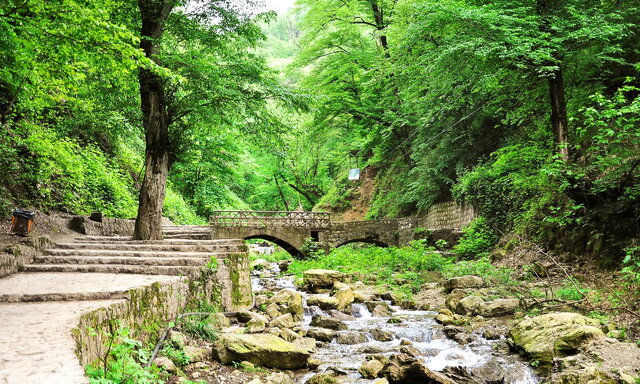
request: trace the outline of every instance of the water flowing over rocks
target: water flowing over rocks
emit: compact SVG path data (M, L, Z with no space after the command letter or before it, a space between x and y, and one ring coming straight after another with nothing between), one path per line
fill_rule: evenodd
M294 383L384 384L403 383L455 383L454 376L466 383L493 383L496 376L506 384L531 384L539 383L531 369L515 355L509 353L503 332L488 338L483 338L483 331L468 327L446 328L435 320L437 312L402 308L428 307L428 304L403 301L391 292L381 293L360 283L350 284L347 276L338 271L314 270L304 272L303 292L295 290L292 277L277 276L277 265L273 264L270 268L261 270L253 282L262 316L270 318L269 327L264 332L292 345L303 340L317 341L317 348L293 374ZM483 286L482 279L473 276L454 280L449 284L456 293L456 304L471 302L469 314L489 313L494 314L508 312L517 302L496 300L486 301L466 290ZM461 324L468 322L468 317L448 311L446 315ZM257 361L244 356L235 356L236 360ZM302 320L293 322L295 314L301 315ZM500 370L494 368L497 364L505 368ZM273 269L270 276L264 273Z

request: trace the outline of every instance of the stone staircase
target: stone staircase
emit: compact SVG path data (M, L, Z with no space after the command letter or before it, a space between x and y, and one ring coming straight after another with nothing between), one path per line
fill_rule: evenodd
M164 226L165 240L153 241L139 241L126 237L91 236L75 238L76 242L59 243L53 248L44 250L42 255L36 257L33 263L23 267L24 272L75 272L118 273L164 275L191 275L196 273L214 257L220 258L232 253L246 252L246 246L242 240L211 240L210 226Z

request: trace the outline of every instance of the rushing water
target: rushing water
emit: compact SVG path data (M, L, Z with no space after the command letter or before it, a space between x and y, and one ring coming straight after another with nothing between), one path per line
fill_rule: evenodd
M352 314L357 320L344 322L349 330L337 332L361 332L367 336L367 341L361 344L351 345L337 343L335 339L329 343L320 343L314 357L324 362L317 371L300 375L296 379L296 383L305 383L311 376L329 369L343 373L349 378L349 382L356 384L372 383L374 380L363 379L357 370L366 360L367 355L374 353L382 353L387 356L397 353L402 339L410 340L412 345L424 354L421 358L429 369L439 371L451 369L460 371L473 372L474 376L504 376L504 384L537 384L538 380L530 367L516 356L501 351L501 348L495 348L498 343L504 343L504 339L488 340L477 334L469 344L461 345L445 336L443 327L434 320L437 313L432 311L404 310L394 306L390 306L393 311L393 317L401 319L402 323L388 323L388 317L373 317L364 304L352 304ZM295 290L303 296L305 313L304 327L308 328L314 314L330 316L318 307L307 307L306 303L307 293L299 291L295 288L292 277L286 276L261 277L254 274L252 278L254 293L264 289L265 283L272 287ZM375 329L392 332L394 340L386 342L376 341L370 332ZM274 272L278 272L278 266L274 264Z

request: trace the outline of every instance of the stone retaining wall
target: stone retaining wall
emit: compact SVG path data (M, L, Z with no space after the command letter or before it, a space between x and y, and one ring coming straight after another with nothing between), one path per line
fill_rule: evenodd
M105 356L110 335L117 331L119 327L128 327L132 332L131 336L148 344L155 344L166 325L180 314L189 311L196 311L202 306L209 308L217 308L221 311L231 311L250 308L253 302L251 288L248 253L230 254L219 259L218 265L203 269L199 278L193 278L165 284L155 283L149 286L129 291L126 299L82 315L77 328L73 331L77 355L83 366L97 361Z
M98 236L132 236L134 231L135 220L129 219L111 218L103 217L101 221L93 221L87 216L75 216L69 223L69 228L79 233L87 235Z
M3 249L0 249L0 277L7 276L18 272L23 265L30 264L41 249L51 246L52 242L48 236L34 236L36 237L27 238L20 244L8 246Z
M425 216L418 219L417 226L431 230L448 229L460 229L468 225L475 217L475 211L472 205L464 204L460 205L453 201L451 202L440 203L431 207Z

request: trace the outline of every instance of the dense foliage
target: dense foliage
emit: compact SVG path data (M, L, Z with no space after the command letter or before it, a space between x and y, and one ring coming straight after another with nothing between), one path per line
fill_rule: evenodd
M457 253L462 257L486 253L503 231L515 230L540 242L580 252L610 251L620 262L631 239L638 236L640 159L639 86L640 41L637 34L640 10L635 1L597 2L582 0L491 1L379 0L299 0L295 9L284 15L262 14L250 5L230 0L199 2L179 1L167 19L155 62L140 52L139 8L114 2L13 0L0 4L0 163L4 176L0 188L0 215L17 206L82 213L97 211L120 217L135 217L137 196L142 181L144 148L138 74L143 69L163 77L170 121L170 171L164 214L181 223L201 223L215 209L329 209L336 213L365 208L367 218L404 216L423 213L435 203L453 198L475 204L483 218L482 231L471 230ZM355 167L371 169L375 179L368 196L362 196L363 184L346 180L347 170ZM367 197L366 208L356 202Z

